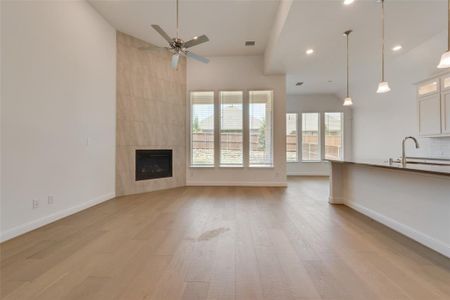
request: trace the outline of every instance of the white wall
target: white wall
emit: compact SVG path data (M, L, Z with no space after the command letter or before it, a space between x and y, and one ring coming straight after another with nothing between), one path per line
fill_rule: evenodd
M342 106L343 100L333 95L325 94L313 94L311 95L288 95L286 111L288 113L298 113L299 130L301 129L301 113L314 112L322 113L327 112L344 112L344 159L347 160L351 159L352 155L352 110L348 107ZM329 165L327 162L300 162L300 152L299 155L299 162L291 162L287 163L287 175L297 175L326 176L330 174ZM299 151L301 151L301 140L300 131L298 143ZM322 153L323 155L324 147L324 142L322 139ZM323 126L323 122L321 122L322 128ZM323 133L324 128L321 129Z
M187 92L198 90L236 90L269 89L274 90L274 127L273 131L274 147L274 168L219 168L216 161L216 168L192 168L187 165L187 185L286 185L285 142L285 106L286 102L285 85L285 75L265 76L263 72L264 60L262 56L235 56L233 57L211 57L210 64L202 64L188 59L187 72ZM246 151L244 151L244 162L245 160ZM189 104L189 94L187 100Z
M353 112L353 150L354 158L358 160L371 159L385 160L391 157L399 158L401 151L401 142L404 137L410 135L417 137L418 133L415 87L413 83L425 79L438 71L437 66L440 56L446 48L446 32L430 39L421 45L408 52L400 54L386 63L386 78L390 84L392 91L381 95L375 93L379 79L377 74L368 74L363 78L356 79L352 87L352 96L354 104ZM407 156L450 157L450 138L420 138L420 150L414 150L413 143L407 142Z
M333 163L333 171L330 189L330 200L334 203L342 203L399 232L445 255L450 257L450 203L449 199L450 191L450 176L437 175L360 165Z
M1 157L2 161L1 220L1 239L5 240L114 196L115 132L115 30L85 1L50 1L46 2L18 1L2 1L1 30L2 89L1 96ZM33 198L41 203L37 209L32 208ZM48 204L48 196L54 196L54 204Z

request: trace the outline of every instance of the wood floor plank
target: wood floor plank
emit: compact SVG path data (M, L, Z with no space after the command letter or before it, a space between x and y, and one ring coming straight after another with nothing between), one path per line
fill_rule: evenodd
M409 300L420 299L450 299L450 260L370 219L345 206L328 204L328 180L324 178L290 178L288 188L210 187L187 187L116 198L38 229L0 245L0 299L5 300L46 300L63 299L127 300L148 299L169 300L186 299L207 300L300 299L357 299Z
M187 283L184 291L182 296L182 300L202 300L206 299L208 293L209 285L207 282L193 281L195 282L189 282Z

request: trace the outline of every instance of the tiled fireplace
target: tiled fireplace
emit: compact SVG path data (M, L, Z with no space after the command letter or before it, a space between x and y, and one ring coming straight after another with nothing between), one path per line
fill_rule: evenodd
M170 66L171 55L166 50L144 51L141 48L149 45L144 42L123 33L117 32L117 110L116 165L116 195L127 195L177 187L185 185L186 177L186 62L183 58L177 70L173 70Z

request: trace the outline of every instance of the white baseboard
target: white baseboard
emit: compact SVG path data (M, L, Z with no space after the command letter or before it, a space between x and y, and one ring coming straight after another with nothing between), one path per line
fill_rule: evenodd
M239 186L246 187L287 187L287 182L215 182L206 181L202 182L186 182L186 186L232 186L241 187Z
M344 199L341 197L334 197L330 196L329 199L329 203L332 204L345 204Z
M450 257L450 246L425 234L414 229L404 224L400 223L393 219L385 216L377 212L356 203L344 202L344 204L361 213L408 237L438 252L447 257Z
M111 199L115 197L115 193L109 193L95 198L81 204L65 209L41 218L34 220L22 225L12 228L0 233L0 242L3 242L48 224L73 214L98 204Z

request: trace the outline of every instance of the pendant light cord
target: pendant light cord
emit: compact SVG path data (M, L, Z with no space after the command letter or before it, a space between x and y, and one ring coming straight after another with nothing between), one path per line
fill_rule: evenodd
M381 60L382 58L382 80L380 81L384 82L384 59L385 37L384 18L384 0L381 0L382 9L381 16L382 23L381 27L382 31L382 47L381 51L382 55Z
M346 37L347 55L347 72L346 76L347 92L347 99L349 96L349 35L351 32L352 31L347 31L346 33Z

